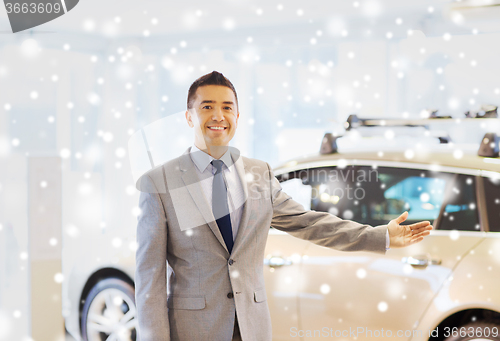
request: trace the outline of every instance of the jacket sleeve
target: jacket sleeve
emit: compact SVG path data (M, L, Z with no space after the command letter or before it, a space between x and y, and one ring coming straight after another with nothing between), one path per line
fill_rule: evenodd
M167 265L167 225L166 216L161 199L151 178L146 174L142 180L144 189L140 192L139 205L140 213L138 217L137 232L136 236L138 245L136 253L135 284L135 297L138 322L136 326L139 341L170 341L170 333L167 303L167 281L166 277Z
M387 225L382 225L374 227L349 220L345 220L326 212L320 212L312 210L308 211L300 204L295 201L287 194L282 189L278 181L274 175L268 163L266 163L269 171L270 191L270 198L273 208L273 215L271 223L272 227L288 233L292 236L306 240L318 245L342 251L367 251L386 254L386 245Z

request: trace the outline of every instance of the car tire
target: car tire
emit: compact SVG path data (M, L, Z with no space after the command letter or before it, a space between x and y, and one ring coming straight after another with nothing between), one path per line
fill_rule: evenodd
M500 341L500 326L496 324L492 323L484 322L472 322L458 328L456 333L459 335L446 337L444 341L471 341L475 340L488 341ZM465 336L461 336L459 332L463 331L462 334L466 334ZM471 334L471 336L468 335Z
M111 334L115 334L117 340L125 340L136 341L137 337L137 326L135 298L135 292L133 286L121 279L117 278L108 278L100 281L91 289L85 301L82 311L81 324L82 340L87 341L103 341L108 339Z

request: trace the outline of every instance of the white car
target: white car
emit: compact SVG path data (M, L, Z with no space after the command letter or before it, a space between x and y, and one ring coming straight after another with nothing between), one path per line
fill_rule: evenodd
M414 341L433 340L500 340L500 178L499 137L494 134L487 135L481 145L480 153L466 153L457 159L444 144L424 153L417 152L409 159L404 151L361 151L342 153L336 149L336 137L326 134L319 154L287 162L274 170L284 190L307 209L329 212L342 218L372 225L385 224L405 211L410 212L405 224L428 219L435 228L424 241L406 248L389 250L385 255L363 252L341 252L316 245L270 228L264 268L268 301L273 325L273 340L318 340L329 337L341 340L367 340L379 337L389 337ZM134 275L135 265L133 252L120 253L110 251L97 261L88 254L76 259L66 284L71 304L66 319L66 328L76 338L90 341L117 340L136 340L136 312L134 300ZM109 249L110 236L92 239L92 249ZM135 241L135 235L130 235L123 242Z

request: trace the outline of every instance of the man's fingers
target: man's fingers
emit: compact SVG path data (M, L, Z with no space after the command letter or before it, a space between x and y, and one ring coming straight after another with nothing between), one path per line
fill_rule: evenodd
M411 241L410 244L411 245L422 241L423 239L423 237L418 237L420 238L417 238Z
M423 232L412 236L411 241L416 240L423 240L425 236L429 235L430 233L429 231L425 231Z
M418 223L417 223L409 225L409 226L412 230L427 226L431 225L429 221L423 221Z
M405 221L408 215L408 213L406 210L405 212L401 214L398 218L395 219L395 221L399 224Z
M419 237L423 237L427 236L431 234L431 231L423 231L421 232L416 234L415 236Z
M431 231L433 229L432 225L429 225L415 229L412 230L412 234L415 235L420 233L424 231Z
M416 240L418 239L423 240L424 237L430 234L430 231L423 231L423 232L416 234L412 236L411 241Z

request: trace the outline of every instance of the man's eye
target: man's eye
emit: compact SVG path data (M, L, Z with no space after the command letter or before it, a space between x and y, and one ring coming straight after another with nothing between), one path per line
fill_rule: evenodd
M209 105L205 106L204 105L203 109L207 109L211 108L211 106L207 106Z
M226 110L232 110L232 108L230 107L225 107Z

